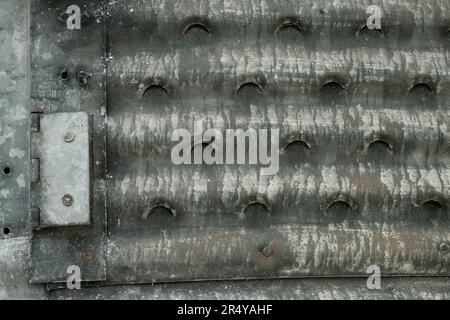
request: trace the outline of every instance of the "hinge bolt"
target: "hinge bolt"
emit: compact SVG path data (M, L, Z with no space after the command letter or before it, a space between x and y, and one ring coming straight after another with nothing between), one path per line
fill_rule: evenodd
M75 138L75 134L74 134L70 132L69 132L65 134L64 137L64 141L68 143L69 143L73 142Z
M73 199L72 195L68 194L64 194L66 195L63 195L61 199L64 206L68 207L72 206L74 200Z

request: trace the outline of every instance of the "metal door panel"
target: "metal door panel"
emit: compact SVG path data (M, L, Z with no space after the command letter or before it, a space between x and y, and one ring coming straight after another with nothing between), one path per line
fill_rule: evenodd
M83 13L82 30L67 30L64 12L72 1L34 0L29 3L8 1L0 16L1 87L0 165L11 170L0 178L0 226L3 231L0 258L17 251L19 258L12 264L31 274L31 281L57 289L66 282L68 265L81 266L83 282L101 284L103 289L88 289L79 296L92 294L152 296L158 294L182 297L186 290L204 295L211 291L207 280L225 280L233 285L238 295L249 296L247 286L230 280L254 279L251 286L261 291L263 279L274 279L268 297L275 297L285 283L301 297L386 297L398 287L406 297L446 297L442 284L433 280L410 280L408 276L437 276L447 282L450 239L448 233L450 133L450 69L448 55L450 44L450 8L447 0L379 2L384 14L382 32L370 32L362 27L367 19L366 3L354 1L193 1L175 0L77 1ZM89 145L83 146L83 152L89 152L89 170L81 174L89 179L82 221L66 215L63 223L48 223L41 209L40 175L52 170L40 171L39 134L41 120L59 114L69 117L81 112L89 116ZM280 129L280 171L274 176L261 176L261 166L235 165L174 165L171 160L172 132L180 128L193 130L195 120L203 120L205 129ZM378 295L360 291L358 282L371 264L380 266L389 286ZM185 286L167 295L168 284L152 288L121 287L120 293L111 293L109 285L201 281L205 283ZM333 210L336 200L348 206L344 213ZM343 89L337 94L326 85L332 81ZM55 290L49 298L67 297L69 293ZM343 279L296 280L300 277L331 277ZM260 89L239 88L250 80ZM334 290L345 282L348 290L341 294ZM58 120L51 132L68 124ZM416 85L428 87L428 95L416 89ZM30 33L22 30L30 16ZM11 270L10 264L0 263L0 270ZM74 185L74 179L65 178L64 186ZM11 282L0 277L0 283L10 288ZM22 13L16 21L11 12ZM387 276L401 276L399 282ZM27 258L27 243L32 255ZM28 53L27 38L32 42Z
M105 190L104 186L105 172L104 162L105 120L106 103L104 91L105 86L104 43L103 2L77 1L86 17L83 21L82 30L67 30L64 13L72 1L44 1L36 0L31 2L31 111L36 114L67 113L85 112L89 115L91 131L89 140L91 153L90 154L90 218L91 224L87 226L70 226L51 228L45 228L36 222L32 243L32 282L46 283L55 282L66 282L68 266L77 265L83 270L82 281L98 281L106 279L106 234ZM39 193L38 184L31 183L31 208L39 213ZM32 152L36 145L32 140L32 151L31 158L38 158L37 152ZM64 186L70 185L73 181L60 181ZM67 124L61 121L60 126ZM39 123L39 115L35 119Z
M419 12L430 12L433 4L412 6L408 0L394 6L383 2L387 14L382 38L358 29L365 20L365 7L344 1L337 7L328 2L238 3L230 1L211 1L205 4L176 1L127 1L111 5L107 23L109 52L107 97L108 107L107 151L108 155L108 263L110 279L114 283L234 279L277 277L360 275L372 264L383 266L384 273L395 275L448 275L446 249L448 218L447 214L427 215L420 205L433 198L445 208L449 190L448 153L448 64L443 23L449 17L441 11L428 15L420 32L415 26ZM261 177L260 168L245 166L176 166L170 163L171 133L179 127L193 131L194 120L203 120L205 128L279 128L283 147L299 136L312 147L299 154L288 149L282 153L279 173L272 177ZM418 75L429 75L438 93L424 100L412 99L408 92ZM321 88L330 78L346 87L344 94L336 101L329 100ZM328 205L341 198L350 203L353 211L344 218L326 213ZM238 93L237 88L250 77L256 79L264 92ZM263 203L269 214L247 216L243 208L257 200ZM293 16L300 16L299 32L279 32L279 27ZM175 213L146 218L146 211L162 202ZM379 153L373 150L372 142L383 140L387 149ZM417 47L416 40L426 36L430 45ZM160 87L160 92L145 92L150 85ZM268 258L262 252L268 245L272 253Z

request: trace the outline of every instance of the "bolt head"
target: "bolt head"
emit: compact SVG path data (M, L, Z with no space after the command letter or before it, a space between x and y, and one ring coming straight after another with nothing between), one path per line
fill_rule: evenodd
M441 244L440 242L439 248L440 252L444 254L447 254L450 250L450 246L448 242L442 242Z
M75 134L71 133L73 132L69 132L64 135L64 140L66 143L70 143L74 141L75 139Z
M84 85L86 85L90 76L89 74L83 71L80 71L78 74L78 80L79 84L83 86Z
M64 206L68 207L72 206L74 200L72 196L73 195L68 194L64 194L66 195L63 195L61 199Z
M264 256L268 258L268 257L272 256L274 252L273 251L273 250L270 245L269 246L265 246L262 250L261 252Z

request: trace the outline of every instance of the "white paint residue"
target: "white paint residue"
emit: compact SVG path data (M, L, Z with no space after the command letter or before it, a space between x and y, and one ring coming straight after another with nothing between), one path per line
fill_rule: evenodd
M12 158L20 158L24 157L25 153L25 152L26 151L15 148L11 148L9 153L9 157Z

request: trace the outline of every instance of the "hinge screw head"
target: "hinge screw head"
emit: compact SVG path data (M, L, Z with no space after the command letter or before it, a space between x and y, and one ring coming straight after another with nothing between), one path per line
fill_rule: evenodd
M64 137L64 141L68 143L69 143L73 142L75 138L75 134L74 134L70 132L69 132L65 134Z
M64 206L68 207L72 206L74 200L73 199L72 195L68 194L64 194L66 195L63 195L61 199Z

